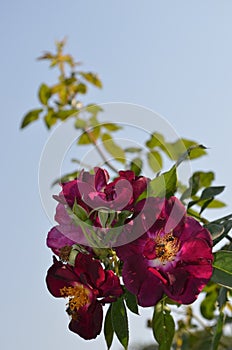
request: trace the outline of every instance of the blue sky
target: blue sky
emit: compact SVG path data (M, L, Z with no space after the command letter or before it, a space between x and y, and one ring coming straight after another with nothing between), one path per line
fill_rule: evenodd
M55 72L49 71L46 64L35 60L43 50L53 50L55 41L67 36L68 40L67 50L84 63L83 68L98 72L104 84L104 90L90 89L88 101L97 103L116 102L134 103L156 111L165 117L179 135L197 140L210 148L208 156L194 163L193 168L205 170L214 170L216 174L215 184L228 186L222 198L229 206L224 210L215 213L216 217L232 211L231 155L232 73L232 51L231 47L232 27L232 2L228 0L175 0L154 1L122 0L77 1L43 0L38 2L23 0L19 2L10 0L1 4L0 24L1 42L1 132L2 234L1 331L0 344L3 349L45 349L54 348L58 350L65 348L104 349L104 342L101 336L96 342L84 342L66 330L68 319L65 313L65 302L54 299L46 291L44 277L52 257L45 245L45 238L51 224L42 208L38 186L38 169L40 156L49 134L40 121L23 131L18 130L24 113L37 105L36 91L40 82L54 82ZM131 318L132 328L131 341L149 342L152 338L149 330L145 329L146 318L151 315L151 310L145 310L140 318ZM113 349L120 349L120 345L115 341Z

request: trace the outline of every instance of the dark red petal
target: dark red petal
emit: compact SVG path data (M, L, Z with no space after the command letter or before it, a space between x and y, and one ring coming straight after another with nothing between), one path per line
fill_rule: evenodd
M185 225L181 233L181 241L185 241L194 238L204 239L208 244L211 248L212 246L212 239L210 234L208 230L202 227L198 221L191 217L187 217L186 220Z
M166 221L164 227L164 232L168 233L169 232L173 230L177 231L181 231L186 217L186 210L184 206L177 197L169 197L171 198L165 201L165 206L163 207L162 216Z
M181 304L189 304L195 301L197 297L209 280L209 278L207 279L197 278L188 274L184 267L182 268L177 268L175 271L175 275L170 275L170 279L172 283L164 289L166 294L172 299L176 301ZM206 266L209 273L208 276L212 274L212 267L210 270L210 266Z
M145 260L141 256L137 255L132 255L126 260L124 262L122 273L123 280L126 287L129 291L136 295L138 295L140 288L141 285L147 277L147 264Z
M86 311L86 308L81 308L78 310L77 319L73 318L70 323L69 325L69 329L73 332L77 334L81 337L87 340L93 339L97 337L100 333L101 332L103 316L103 312L102 307L100 303L96 301L96 302L92 303L88 309Z
M73 271L72 267L71 266L67 264L63 264L63 263L54 259L54 263L49 269L47 273L46 280L47 287L49 291L53 296L57 297L61 297L60 290L61 289L65 286L71 286L76 283L73 282L79 282L78 278Z
M120 172L119 170L119 176L116 180L115 178L115 181L120 178L124 178L131 182L134 180L135 180L135 176L134 172L130 170L126 170L126 171L121 170Z
M141 285L138 295L137 294L138 300L138 304L144 307L154 306L162 297L164 292L163 284L162 281L153 274L153 276L151 273L147 273L147 277L146 277Z
M108 270L106 271L105 272L105 281L100 285L99 290L99 297L104 297L103 302L106 303L115 301L118 297L122 295L123 293L122 287L120 285L120 281L118 277L116 276L112 270Z
M150 259L155 259L156 257L156 244L154 240L155 239L149 238L148 238L146 242L145 246L143 250L143 256L147 259L152 260Z
M150 181L151 180L145 177L140 177L134 181L133 184L133 193L134 201L136 201L141 194L145 191L147 187Z
M72 246L75 242L71 240L60 232L59 227L61 226L55 226L57 227L53 227L48 233L47 240L47 246L52 249L52 250L55 254L59 255L60 249L61 248L65 246Z
M98 289L100 285L104 282L105 278L105 274L103 269L99 261L94 259L91 255L88 255L80 253L76 256L74 271L80 278L85 285L86 283L90 285L95 289Z
M206 240L200 239L194 239L194 238L184 242L183 243L179 252L178 256L178 260L179 262L184 264L185 265L197 265L212 264L213 260L213 256L211 246L210 248ZM201 268L200 265L199 268Z
M140 254L142 257L143 250L147 240L147 234L145 234L141 237L127 244L123 244L123 240L120 240L121 243L122 241L122 245L116 248L116 250L118 257L124 261L128 260L129 257L137 255L139 256ZM128 239L128 237L123 237L125 241L125 243ZM131 237L133 233L134 232L131 233L130 231Z
M107 171L103 169L99 168L96 168L95 181L95 189L98 191L102 191L100 190L104 189L107 184L107 182L109 179L109 175Z
M78 184L78 180L73 180L62 184L62 194L65 198L66 201L68 205L72 208L76 199L79 198L80 200L81 196L79 190Z

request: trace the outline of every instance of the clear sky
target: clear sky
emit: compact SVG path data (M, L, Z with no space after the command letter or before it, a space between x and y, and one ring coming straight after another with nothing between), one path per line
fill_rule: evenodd
M48 294L44 282L46 271L51 262L51 255L45 244L46 235L51 225L41 205L38 186L38 169L40 156L49 134L40 121L23 131L19 131L19 126L24 113L37 105L36 89L41 82L53 82L56 73L48 70L46 63L40 63L35 60L43 50L53 50L55 41L67 36L68 40L67 50L84 63L84 68L98 72L104 84L102 92L91 88L89 95L89 102L103 103L108 102L127 102L142 105L163 115L179 135L197 140L210 148L208 156L194 163L197 169L216 171L216 184L227 186L226 193L220 197L228 203L228 208L214 213L217 217L232 211L231 151L232 111L232 2L228 0L181 0L147 1L132 0L122 1L103 0L33 1L26 0L16 1L10 0L2 3L0 13L1 53L0 57L1 77L1 169L2 198L1 203L2 223L1 236L2 242L0 345L3 350L78 349L106 349L101 335L95 342L85 342L67 330L68 318L65 312L65 301L55 299ZM145 329L146 318L151 315L151 310L145 310L141 317L131 318L131 343L138 341L146 343L152 339L150 331ZM120 349L120 345L115 341L113 350Z

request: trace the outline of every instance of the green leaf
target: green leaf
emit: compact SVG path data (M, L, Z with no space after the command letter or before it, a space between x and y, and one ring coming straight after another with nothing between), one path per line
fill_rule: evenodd
M119 298L118 300L113 303L112 304L112 309L111 313L112 321L113 328L121 344L123 345L124 349L127 349L128 347L129 338L128 321L126 310L123 299Z
M223 202L219 200L215 199L211 200L213 201L208 205L208 208L213 208L211 209L218 208L222 208L226 206L227 205Z
M52 108L49 108L46 115L44 116L44 120L47 127L49 130L57 121L57 119L56 114Z
M64 175L60 178L56 179L52 184L52 186L56 185L57 184L63 183L76 179L79 174L79 172L75 171L74 172L68 173Z
M75 93L77 93L86 94L87 90L87 86L83 83L80 83L76 85L75 88Z
M197 183L197 188L199 189L205 187L209 187L214 179L215 178L214 173L210 171L211 172L208 172L198 171L194 173L192 177L192 182Z
M51 91L49 87L45 84L43 84L45 83L41 84L38 92L38 96L40 101L43 105L47 106L49 98L51 97Z
M214 173L212 172L207 172L197 171L190 177L189 182L189 187L182 196L182 199L185 199L195 195L198 191L200 189L205 187L209 187L214 179Z
M99 88L102 88L102 83L97 74L95 74L91 72L86 72L88 73L82 72L80 72L80 75L87 81L95 86Z
M67 119L68 117L72 116L76 116L78 112L77 110L73 109L71 110L60 110L57 112L56 113L56 118L61 120L63 121Z
M78 142L76 142L80 145L94 144L97 139L99 138L101 129L99 128L101 127L95 127L91 129L90 128L87 134L87 132L83 132L83 134L78 138Z
M127 290L125 290L125 294L124 295L126 303L127 306L130 311L138 315L139 314L138 310L137 297L133 294L131 293Z
M159 152L155 151L150 151L147 155L148 163L151 169L155 172L157 172L161 170L162 168L162 158Z
M162 302L161 302L156 305L153 316L152 323L153 333L155 338L159 345L159 350L170 350L172 343L175 331L175 324L173 318L170 313L170 310L166 307L164 307Z
M224 230L225 230L223 225L216 224L212 223L210 223L203 226L207 229L208 229L211 234L213 240L214 240L221 236L222 234L223 236Z
M115 212L107 209L101 208L99 208L98 211L98 216L100 223L103 228L109 227L112 223L115 218Z
M210 199L224 191L225 187L226 186L211 186L213 187L209 187L203 190L201 195L200 200L203 200Z
M214 240L214 245L216 245L222 238L226 237L227 233L228 234L232 227L232 221L230 220L227 220L223 221L219 224L222 225L223 225L224 229L224 231L222 235L218 237L217 236Z
M211 279L212 281L221 285L227 288L228 288L232 289L232 251L220 250L214 254L214 258L213 267L214 267L213 274Z
M101 124L101 126L110 131L117 131L121 129L122 129L122 127L114 123L103 123L105 124Z
M34 109L36 110L32 110L27 113L24 117L21 125L21 128L24 128L25 127L36 120L40 119L39 118L39 114L44 110L42 109Z
M75 128L78 129L85 129L87 127L87 123L84 119L78 118L77 118L75 122Z
M110 349L113 341L114 331L112 323L111 313L112 308L112 304L111 304L108 309L105 317L104 328L104 334L108 350Z
M98 105L94 104L90 104L86 106L84 110L85 111L91 114L96 117L98 114L98 113L103 111L103 108Z
M206 147L202 145L200 145L196 142L194 141L181 138L182 139L179 139L173 143L171 143L167 144L167 155L173 160L178 160L182 157L185 156L185 158L193 159L198 158L206 154L206 150L205 152Z
M81 220L84 221L86 221L88 217L88 214L84 208L76 203L76 199L75 201L72 209L74 214Z
M177 182L176 167L175 165L167 172L166 172L155 178L150 182L148 188L148 192L150 195L154 195L160 197L164 197L168 198L173 195L175 194L177 187Z
M137 157L133 159L130 164L130 169L134 172L136 176L139 176L142 170L143 163L141 158Z
M142 151L142 148L134 147L129 147L123 150L126 152L129 153L138 153Z
M166 143L164 139L163 135L160 134L155 132L155 133L152 134L150 140L149 139L146 143L146 146L151 149L155 148L156 147L167 148L165 147Z
M125 164L126 160L125 153L123 149L117 144L114 141L110 134L104 133L102 136L102 138L103 144L108 153L116 160L124 164Z
M215 315L216 305L218 297L218 293L220 288L217 284L210 282L210 284L205 287L204 291L206 292L206 296L205 297L201 303L200 307L201 313L205 319L211 320L213 319Z

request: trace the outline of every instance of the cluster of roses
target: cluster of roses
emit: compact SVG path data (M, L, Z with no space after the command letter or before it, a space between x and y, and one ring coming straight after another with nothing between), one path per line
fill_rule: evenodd
M118 177L110 183L107 171L100 168L95 168L93 173L82 171L76 180L70 181L62 184L62 192L54 198L58 201L55 218L58 224L48 233L47 244L58 258L54 257L54 262L48 271L46 280L48 288L53 296L68 298L67 312L71 319L69 326L70 330L78 334L85 339L95 338L101 331L103 315L103 305L113 302L123 295L125 288L136 296L139 305L144 307L153 306L165 295L181 304L190 304L195 300L212 275L212 241L209 232L198 223L194 218L187 216L185 208L175 196L168 199L155 197L146 197L146 191L150 180L142 176L137 176L131 171L120 171Z

